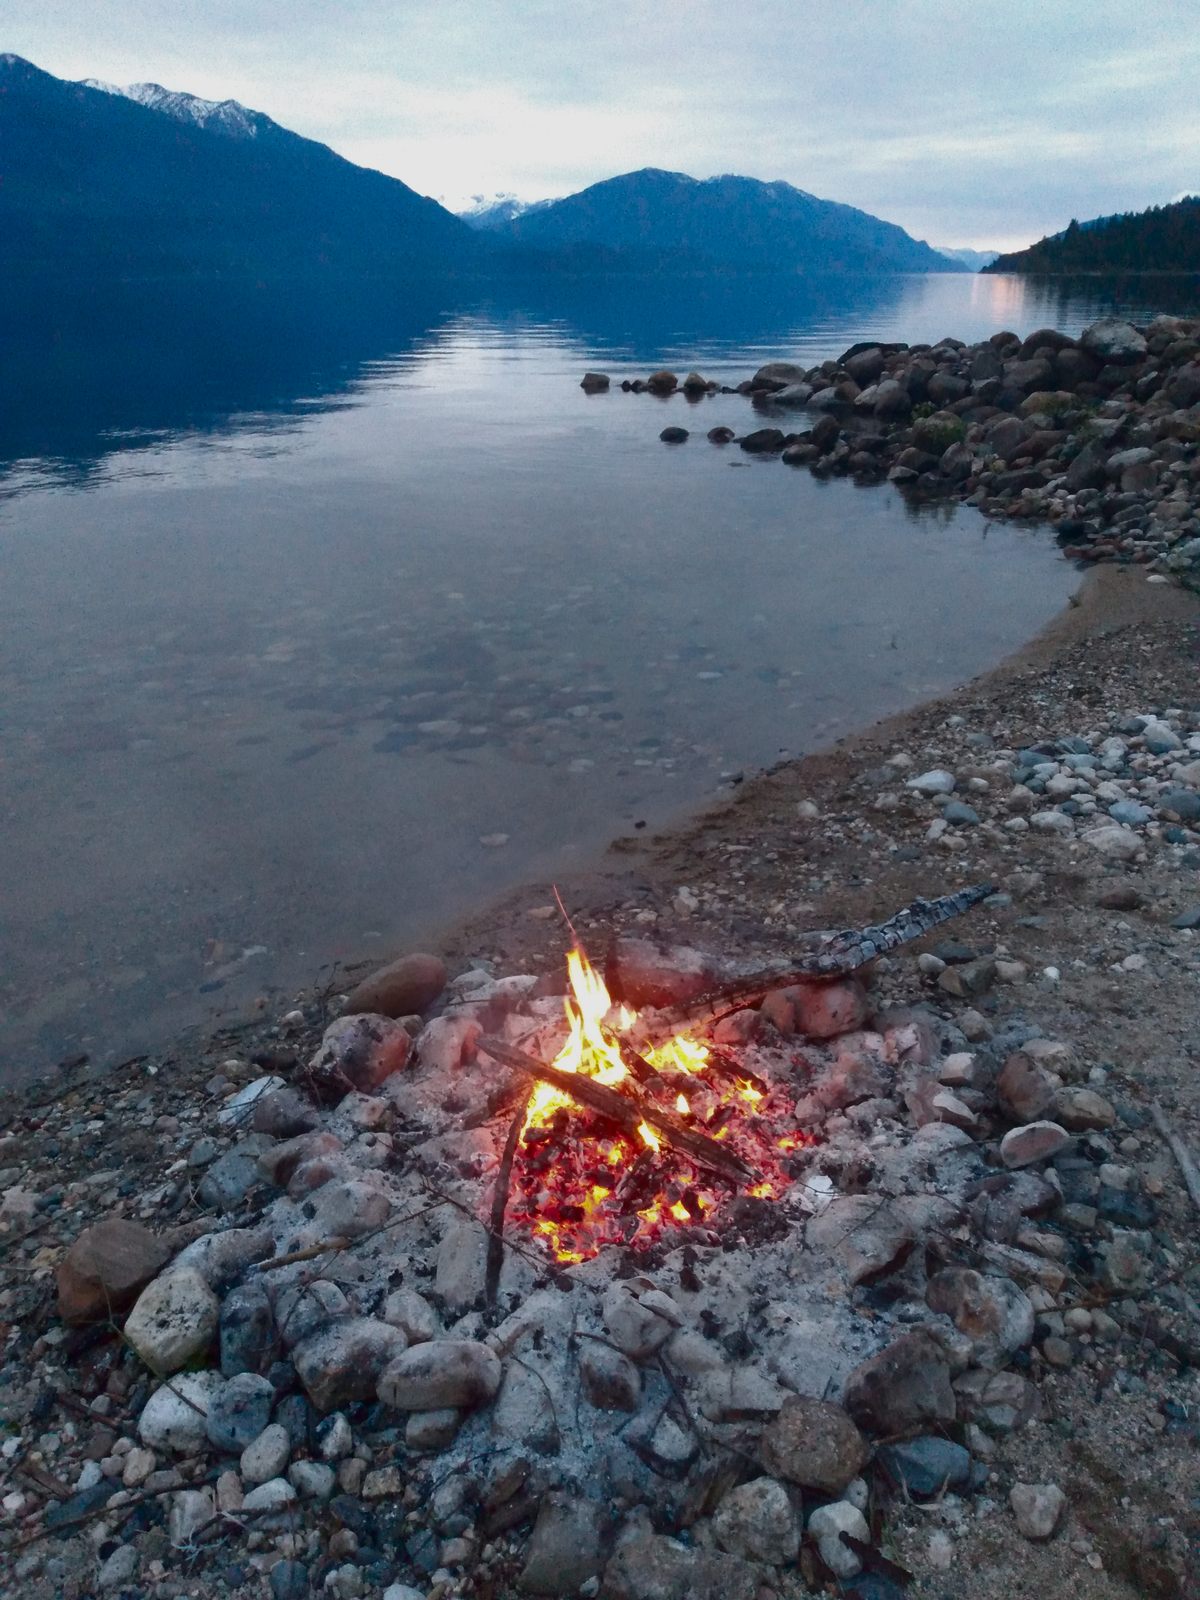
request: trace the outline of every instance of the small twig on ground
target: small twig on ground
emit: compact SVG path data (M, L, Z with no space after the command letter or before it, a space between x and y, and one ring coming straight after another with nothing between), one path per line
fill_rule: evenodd
M333 1236L329 1240L254 1264L258 1272L264 1273L307 1261L329 1252L339 1252L347 1248L350 1241L342 1236Z
M160 1489L141 1492L125 1500L118 1506L113 1506L107 1501L81 1512L75 1516L61 1520L52 1528L41 1527L33 1530L17 1541L15 1548L22 1549L29 1545L61 1534L67 1529L91 1522L101 1517L132 1511L139 1506L178 1492L183 1485L176 1483ZM201 1479L201 1484L214 1483L217 1475L215 1470ZM119 1493L119 1486L114 1484L114 1494Z

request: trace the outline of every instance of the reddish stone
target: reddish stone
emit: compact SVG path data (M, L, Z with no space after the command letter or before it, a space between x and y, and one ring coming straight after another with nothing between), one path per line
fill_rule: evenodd
M1008 1058L997 1080L996 1091L1000 1106L1010 1119L1023 1125L1034 1122L1043 1117L1053 1107L1056 1087L1046 1072L1042 1069L1024 1052L1016 1052Z
M861 1472L871 1454L866 1440L846 1412L834 1403L802 1396L790 1396L762 1435L759 1456L767 1472L826 1494L837 1495Z
M856 978L833 982L815 982L798 984L781 991L791 1002L794 1009L796 1031L810 1038L825 1039L854 1031L862 1027L867 1017L869 1008L865 988Z
M306 1080L309 1088L326 1101L336 1103L350 1090L372 1095L391 1074L402 1069L411 1049L411 1037L399 1022L381 1015L363 1014L339 1018L326 1029L321 1045L309 1064Z
M957 1407L948 1365L937 1341L923 1330L905 1335L857 1367L847 1380L846 1409L862 1429L887 1437L907 1437L955 1421Z
M343 1148L342 1141L328 1131L323 1130L303 1134L275 1145L258 1157L257 1165L263 1176L276 1186L286 1188L297 1169L305 1163L315 1158L339 1154Z
M713 959L690 947L659 945L648 940L617 938L610 947L605 966L605 982L612 997L636 1009L647 1007L664 1008L687 1004L713 988L716 977Z
M795 1030L795 1009L785 991L773 991L765 996L759 1008L762 1016L783 1036L790 1036Z
M146 1228L126 1220L115 1218L100 1222L87 1230L73 1243L57 1269L58 1307L62 1321L77 1326L100 1320L128 1309L168 1262L172 1253L170 1247Z

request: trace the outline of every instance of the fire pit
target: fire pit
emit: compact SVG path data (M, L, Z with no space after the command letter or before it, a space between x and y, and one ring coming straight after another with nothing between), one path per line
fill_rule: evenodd
M750 1003L800 982L832 983L985 898L993 886L983 885L937 901L915 903L881 926L832 935L809 957L736 971L665 953L661 965L676 978L677 1004L639 1012L612 999L607 984L578 946L568 954L567 1037L548 1062L518 1046L544 1041L544 1031L532 1027L515 1041L484 1036L477 1049L532 1079L511 1126L487 1221L495 1238L507 1218L527 1230L562 1265L581 1263L611 1245L644 1250L679 1229L695 1244L716 1245L718 1211L735 1196L813 1208L800 1151L814 1141L794 1116L797 1093L809 1070L799 1050L761 1052L751 1068ZM679 1027L679 1018L703 1018L705 1022ZM608 963L620 973L625 964L618 955Z
M316 1412L380 1433L387 1462L366 1476L361 1493L400 1523L413 1569L473 1563L511 1532L532 1524L520 1583L529 1593L574 1594L603 1568L616 1600L633 1600L646 1573L679 1566L670 1593L755 1594L757 1563L793 1563L805 1531L827 1574L851 1578L870 1553L870 1441L941 1435L955 1420L1013 1427L1036 1406L1036 1389L1007 1363L1032 1341L1036 1305L1052 1304L1066 1274L1030 1220L1058 1203L1058 1190L1033 1170L1069 1138L1049 1120L1010 1129L997 1150L999 1045L968 1052L958 1028L929 1008L874 1004L862 969L988 895L983 887L912 905L879 926L824 936L795 957L737 968L700 954L618 941L601 975L577 944L568 957L566 997L532 975L461 974L416 1038L384 1015L345 1015L328 1029L303 1081L326 1103L318 1113L287 1088L247 1101L259 1137L278 1135L258 1163L280 1192L249 1227L212 1236L224 1251L245 1246L255 1264L221 1307L221 1349L258 1372L285 1353ZM131 1337L153 1340L156 1322L134 1311ZM1021 1083L1042 1071L1030 1053ZM222 1375L198 1374L216 1393Z

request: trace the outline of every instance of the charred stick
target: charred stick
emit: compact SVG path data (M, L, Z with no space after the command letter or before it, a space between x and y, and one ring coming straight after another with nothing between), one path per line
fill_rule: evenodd
M632 1044L607 1027L602 1027L602 1035L618 1051L621 1061L639 1083L645 1087L666 1090L668 1086L664 1078L651 1063L634 1048Z
M757 1181L760 1176L733 1152L714 1140L685 1126L676 1118L649 1104L640 1093L619 1093L582 1074L569 1073L531 1057L500 1040L484 1036L476 1047L495 1059L552 1085L570 1098L609 1119L635 1137L642 1122L660 1134L677 1151L736 1184Z
M968 911L995 892L995 885L986 883L932 900L918 898L881 924L836 932L814 953L786 959L752 971L733 974L690 1002L661 1011L654 1020L654 1036L677 1032L682 1024L716 1020L717 1016L753 1005L774 989L815 980L833 980L850 974L887 953L921 937L944 922Z
M487 1305L494 1305L497 1296L504 1255L504 1243L503 1230L511 1183L513 1164L526 1118L529 1100L532 1090L532 1084L521 1098L510 1125L493 1191L485 1279L485 1296Z

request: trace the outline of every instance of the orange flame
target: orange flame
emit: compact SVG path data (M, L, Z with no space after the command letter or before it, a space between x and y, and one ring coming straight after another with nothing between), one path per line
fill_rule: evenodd
M593 1116L555 1086L539 1081L531 1094L512 1182L509 1215L546 1243L559 1263L579 1262L613 1243L646 1245L674 1226L703 1226L724 1197L708 1172L702 1172L644 1119L639 1125L636 1140L612 1133L610 1125L599 1137L586 1131ZM805 1135L770 1123L790 1117L790 1099L747 1077L715 1070L710 1047L700 1039L681 1034L640 1053L648 1068L668 1086L662 1108L742 1155L763 1177L744 1189L748 1197L777 1198L791 1182L780 1155L806 1143ZM620 1046L638 1020L635 1012L613 1004L606 985L580 949L573 949L567 956L570 991L565 1001L567 1037L553 1064L562 1071L590 1076L606 1087L657 1102L655 1089L633 1083ZM568 1128L582 1119L584 1134L572 1138ZM686 1095L671 1079L688 1078Z

